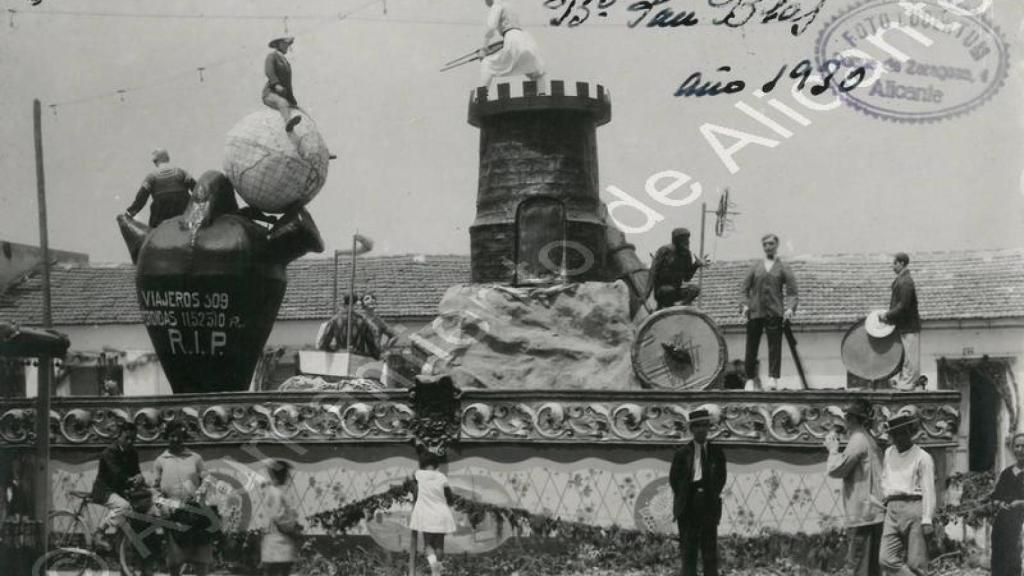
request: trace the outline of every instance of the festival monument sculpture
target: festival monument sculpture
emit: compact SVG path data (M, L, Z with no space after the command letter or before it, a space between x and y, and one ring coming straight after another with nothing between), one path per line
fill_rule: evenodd
M165 220L152 229L123 214L117 220L137 271L136 286L144 323L174 393L246 391L277 315L287 285L286 266L308 252L321 252L324 246L315 222L303 206L321 190L326 180L329 153L311 119L286 132L281 116L268 108L245 117L228 133L223 172L209 171L201 176L184 214ZM249 204L239 210L236 193ZM273 223L270 229L258 221Z

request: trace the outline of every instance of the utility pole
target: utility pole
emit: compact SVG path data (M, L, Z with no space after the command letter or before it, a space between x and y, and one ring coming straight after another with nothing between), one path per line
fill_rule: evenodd
M35 425L36 430L36 459L34 489L36 520L40 522L40 548L43 556L47 555L48 535L48 517L50 506L49 450L50 446L49 427L52 357L42 354L38 359L38 378ZM35 156L37 185L37 197L39 220L40 247L42 254L42 280L43 298L42 323L44 328L49 329L52 325L50 283L50 263L45 194L45 178L43 156L41 117L41 102L35 98L33 105Z

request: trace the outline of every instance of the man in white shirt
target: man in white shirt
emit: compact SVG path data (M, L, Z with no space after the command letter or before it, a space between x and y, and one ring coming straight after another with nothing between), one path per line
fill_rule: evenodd
M896 576L921 576L926 573L928 554L926 539L933 535L932 517L936 506L934 464L930 455L912 442L917 422L916 416L903 413L888 420L887 427L893 445L886 450L883 463L882 491L885 499L886 509L879 560L885 574Z

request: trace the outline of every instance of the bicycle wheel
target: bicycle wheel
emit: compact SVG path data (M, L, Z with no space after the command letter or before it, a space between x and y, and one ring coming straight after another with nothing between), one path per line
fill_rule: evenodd
M117 547L117 557L121 570L122 576L139 576L142 572L143 564L143 560L130 538L126 537L122 534Z
M116 576L116 571L110 569L109 563L100 556L89 550L78 548L63 548L49 551L45 556L36 561L32 571L33 576L42 576L52 574L63 576Z
M66 510L56 510L50 512L48 516L48 548L52 550L75 547L90 550L92 545L91 534L85 522L82 517Z

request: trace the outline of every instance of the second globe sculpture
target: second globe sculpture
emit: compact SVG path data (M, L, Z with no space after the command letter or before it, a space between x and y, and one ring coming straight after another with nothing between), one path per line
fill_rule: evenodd
M120 228L136 267L136 289L144 323L174 394L247 390L283 299L287 282L286 266L308 252L323 252L324 246L318 229L304 206L321 190L326 180L329 153L312 120L307 118L288 134L279 115L270 109L247 115L229 133L225 149L224 172L208 171L201 176L185 212L150 228L125 215L117 216ZM236 192L246 201L250 208L239 209ZM284 214L278 218L269 218L260 213ZM271 228L255 220L275 221Z

